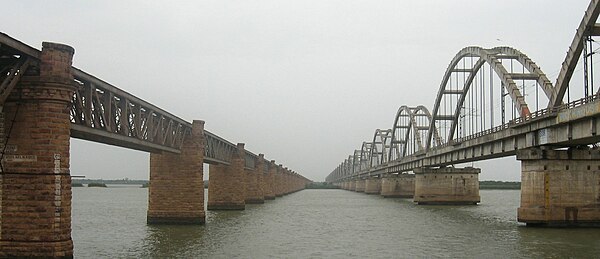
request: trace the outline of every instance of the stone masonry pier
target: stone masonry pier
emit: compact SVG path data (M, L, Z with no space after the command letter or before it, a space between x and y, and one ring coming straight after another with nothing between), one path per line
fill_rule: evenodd
M66 45L44 42L40 58L39 74L26 74L11 93L3 107L5 122L2 140L8 139L8 143L1 143L13 148L11 154L3 155L2 168L0 180L0 257L54 257L73 258L73 244L71 236L71 202L70 147L70 120L69 109L75 89L71 67L74 49Z
M40 51L4 34L0 33L0 116L0 145L2 149L0 169L0 258L73 258L73 243L71 235L71 202L70 143L71 137L138 150L150 153L150 179L147 218L147 224L205 224L203 174L203 163L209 163L211 172L208 209L244 209L245 203L261 203L265 200L304 189L309 180L289 169L266 162L263 155L257 156L244 150L243 143L236 146L214 134L204 130L204 121L196 120L190 123L79 69L73 67L72 62L75 49L63 44L44 42ZM254 163L255 168L243 168Z
M381 185L381 195L386 198L411 198L414 196L415 186L415 174L392 174L383 177Z
M420 204L437 204L444 205L467 204L476 204L480 202L478 177L480 169L471 167L461 168L446 167L437 169L431 168L419 168L414 170L415 176L415 188L414 201Z
M533 225L556 226L600 226L600 150L596 149L570 150L553 150L536 148L519 151L516 158L521 161L521 203L518 209L518 221Z

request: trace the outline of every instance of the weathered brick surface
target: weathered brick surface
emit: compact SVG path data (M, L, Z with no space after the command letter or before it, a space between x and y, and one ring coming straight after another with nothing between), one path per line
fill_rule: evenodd
M456 168L448 167L439 169L427 168L419 168L414 170L415 176L415 188L414 201L420 204L476 204L480 202L478 177L480 169L471 167L463 168Z
M192 131L190 135L185 136L180 154L165 153L154 153L150 154L150 174L149 201L147 217L148 224L201 224L205 223L204 200L203 175L204 142L203 135L204 121L194 121L192 125Z
M274 187L275 196L278 197L282 197L283 195L283 189L282 185L284 181L283 178L283 168L281 164L276 167L276 172L274 178Z
M273 160L267 163L269 163L268 169L268 173L265 174L264 183L265 181L264 196L265 200L270 200L275 199L275 176L277 171L275 161Z
M264 197L262 194L260 187L259 177L262 173L262 170L255 168L255 170L251 170L245 169L244 174L246 178L246 191L245 204L259 204L264 203Z
M531 149L520 151L516 157L521 161L521 200L517 215L518 221L530 224L584 226L589 225L600 226L600 159L600 150L547 150Z
M260 172L257 177L258 184L259 188L258 192L264 203L265 198L266 194L266 188L267 182L266 184L267 179L266 178L268 173L268 169L266 166L267 161L264 159L264 155L263 154L259 154L259 158L256 166L257 168Z
M16 147L16 151L3 155L3 172L0 176L0 257L73 257L73 244L71 238L71 182L69 166L70 130L69 109L70 101L75 89L71 72L71 62L74 51L71 47L52 43L44 43L40 63L40 74L30 73L24 76L10 95L4 107L5 125L4 133L9 135L7 144Z
M264 203L263 177L264 165L263 161L265 157L261 154L260 154L256 164L254 170L245 170L246 180L246 195L245 204L260 204Z
M238 152L235 153L230 165L209 165L209 186L207 210L245 210L245 185L246 178L244 174L244 167L245 163L244 158L244 144L238 144Z

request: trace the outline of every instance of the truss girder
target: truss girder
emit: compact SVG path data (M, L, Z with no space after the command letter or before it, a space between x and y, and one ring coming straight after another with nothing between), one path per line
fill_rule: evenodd
M3 106L10 93L30 65L31 61L27 56L22 56L18 58L13 57L8 59L12 60L12 64L7 64L7 66L0 67L0 106Z
M82 139L149 152L164 152L179 153L185 136L191 133L191 124L137 97L72 66L74 85L78 86L73 96L70 109L71 115L71 137ZM39 63L40 51L5 34L0 32L0 105L3 105L5 99L27 69ZM204 130L205 148L204 162L211 163L230 164L233 155L237 150L237 146L211 132ZM254 169L259 158L250 151L245 151L245 168Z

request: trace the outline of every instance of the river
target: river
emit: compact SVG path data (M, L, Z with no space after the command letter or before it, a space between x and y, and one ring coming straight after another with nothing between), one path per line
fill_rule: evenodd
M305 190L258 205L246 205L245 211L206 211L206 225L184 226L146 225L147 189L136 186L119 187L114 185L107 188L93 188L85 187L73 188L72 221L72 236L74 241L76 258L330 258L420 258L424 257L469 258L596 258L600 257L600 229L588 228L570 229L534 228L526 227L516 221L516 210L519 205L519 190L481 190L481 203L476 206L427 206L414 204L411 199L393 199L342 190Z

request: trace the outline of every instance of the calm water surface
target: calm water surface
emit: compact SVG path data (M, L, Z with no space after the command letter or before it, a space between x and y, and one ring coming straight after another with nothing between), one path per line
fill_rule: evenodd
M475 206L430 206L416 205L409 199L392 199L341 190L305 190L259 205L247 205L245 211L207 212L206 226L146 226L147 190L136 186L110 188L73 188L73 239L77 258L283 258L394 258L439 257L464 258L600 258L600 229L558 229L528 228L516 222L516 209L519 205L519 191L507 190L481 190L482 204Z

